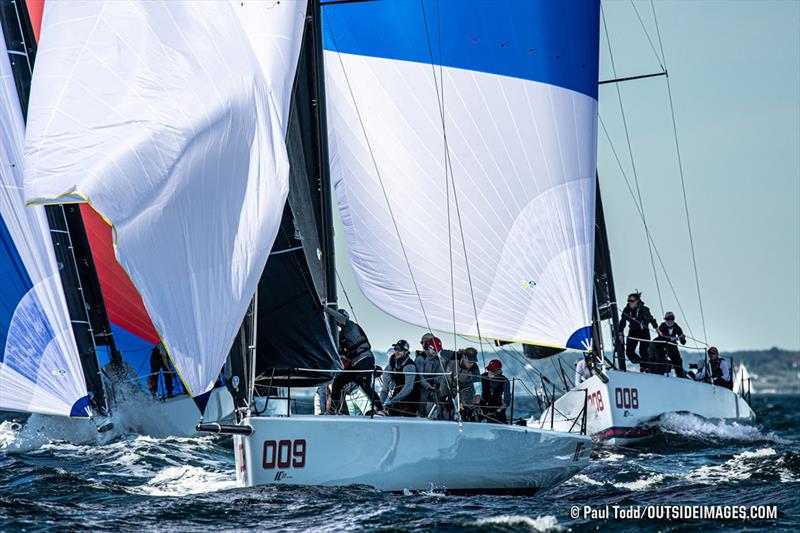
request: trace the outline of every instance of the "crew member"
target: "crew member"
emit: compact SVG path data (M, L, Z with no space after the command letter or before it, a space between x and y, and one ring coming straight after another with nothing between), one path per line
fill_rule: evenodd
M162 372L163 374L167 397L170 398L173 396L173 378L166 352L162 342L160 342L152 348L150 355L150 374L147 378L147 382L148 388L154 397L158 395L159 375Z
M595 371L593 358L591 352L585 352L582 360L576 361L575 365L574 386L576 387L593 376Z
M669 360L671 366L675 371L676 376L680 378L685 377L685 373L681 356L677 344L679 341L681 345L686 345L686 338L682 329L675 321L675 316L673 312L667 312L664 317L664 322L658 326L659 339L666 340L666 356Z
M628 337L626 344L626 353L629 360L633 363L639 363L647 358L650 335L648 326L652 325L654 329L658 326L649 309L642 300L640 291L629 294L627 301L627 306L622 310L619 326L618 336L622 341L626 324L629 324ZM638 344L638 355L636 351Z
M507 423L506 410L511 403L511 388L509 380L503 374L501 361L497 359L492 359L486 367L486 371L481 376L481 393L479 403L481 407L480 419L493 423Z
M710 381L715 385L727 388L732 390L733 386L731 377L730 368L727 361L719 356L719 351L715 346L711 346L707 352L708 356L708 360L702 362L698 371L695 375L695 379L699 381Z
M470 420L474 419L474 404L480 401L480 397L476 398L474 384L480 380L480 373L477 363L477 351L471 347L457 351L452 359L448 359L447 368L448 375L441 381L439 393L440 411L440 419L450 419L454 410L452 406L457 397L460 398L462 419Z
M420 416L427 417L436 404L438 397L438 392L444 367L440 359L439 354L442 350L442 341L431 333L426 333L421 339L422 350L416 351L415 365L416 365L418 383L421 397L420 401L419 412Z
M369 398L373 405L373 410L378 411L382 409L381 402L373 387L372 378L375 365L375 361L368 338L361 326L350 319L346 310L335 310L329 307L325 307L325 311L332 316L339 327L339 352L343 359L343 365L348 372L339 372L332 382L330 400L330 412L337 413L346 408L343 397L345 385L349 383L356 383Z
M417 383L417 376L416 367L410 356L410 345L406 340L400 339L393 346L396 351L390 356L387 368L383 375L383 387L380 400L384 403L385 413L392 416L401 416L412 417L417 415L420 395L420 389Z

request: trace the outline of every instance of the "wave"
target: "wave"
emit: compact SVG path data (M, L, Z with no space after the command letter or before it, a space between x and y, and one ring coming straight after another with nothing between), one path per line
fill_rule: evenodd
M654 424L663 434L676 435L690 439L705 442L735 441L751 443L762 442L780 444L790 444L793 442L779 436L772 432L763 433L759 428L753 425L742 424L734 421L730 422L708 419L692 414L667 413L661 416Z
M736 454L722 464L714 465L705 465L686 473L685 480L701 484L709 484L732 483L744 481L778 481L782 483L793 483L798 481L798 469L800 465L797 452L789 450L780 453L771 447L748 450Z
M190 466L170 466L160 471L145 483L137 487L132 487L128 492L143 494L151 496L181 496L225 490L237 487L237 483L232 471L224 472L209 471L202 467Z
M562 531L566 528L561 526L555 517L551 515L540 516L533 518L522 515L500 515L500 516L481 519L475 522L476 525L481 527L492 526L498 526L512 528L515 530L522 528L526 528L530 531L541 532Z
M52 442L66 442L76 444L95 443L101 441L101 435L97 431L93 421L86 419L74 419L62 417L33 414L24 422L18 422L6 420L0 423L0 450L12 453L23 453L35 450Z

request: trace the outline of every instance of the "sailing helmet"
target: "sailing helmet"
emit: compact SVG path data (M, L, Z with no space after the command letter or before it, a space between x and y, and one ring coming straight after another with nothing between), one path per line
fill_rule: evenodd
M487 371L494 371L502 368L502 363L499 359L494 359L490 361L486 367Z
M667 320L674 320L675 318L675 316L673 312L669 311L665 313L664 319Z

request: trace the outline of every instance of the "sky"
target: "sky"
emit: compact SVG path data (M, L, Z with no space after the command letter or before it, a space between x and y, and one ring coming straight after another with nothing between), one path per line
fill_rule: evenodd
M665 54L662 60L650 2L635 1L653 48L629 1L604 1L603 8L609 36L607 42L601 25L600 80L613 78L608 47L610 41L618 77L658 72L664 62L669 73L690 218L694 240L706 336L696 287L665 77L619 83L647 225L676 292L672 292L662 269L658 269L659 296L649 256L645 231L602 127L598 128L598 164L618 300L623 303L628 292L637 288L658 319L668 310L699 339L706 338L724 351L771 348L800 349L800 1L659 1L654 3ZM377 350L384 350L401 337L415 344L424 330L396 320L372 305L357 289L349 263L342 225L336 218L337 269L341 278L339 304L353 310ZM610 84L600 86L599 111L631 185L635 186L615 84Z

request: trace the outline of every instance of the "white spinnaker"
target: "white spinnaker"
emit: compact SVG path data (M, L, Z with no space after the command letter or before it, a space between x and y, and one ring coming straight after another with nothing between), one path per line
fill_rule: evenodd
M25 128L16 87L3 36L0 29L0 217L12 242L0 242L0 253L7 254L1 264L19 266L25 271L3 272L0 282L0 311L6 335L0 335L0 409L67 416L89 416L87 390L62 288L46 217L43 207L25 208L23 193L23 151ZM10 298L11 293L17 294L26 291L21 298ZM31 284L20 284L23 279Z
M288 189L288 164L281 122L289 97L273 87L284 87L285 77L294 78L294 70L265 72L258 56L281 53L286 46L253 51L253 44L236 12L242 2L163 2L109 1L93 2L48 3L45 11L29 112L26 152L26 198L31 202L87 201L114 226L117 258L132 279L186 387L202 407L207 393L212 389L255 289L278 229ZM305 3L263 3L261 8L305 12ZM283 29L284 38L300 44L295 17L281 17L292 26ZM287 101L275 101L274 93Z
M402 320L439 330L484 337L558 347L585 347L591 321L594 233L594 199L596 156L596 100L582 93L534 81L439 65L434 68L444 97L445 121L452 171L449 188L450 218L447 214L447 185L441 112L431 64L325 51L325 65L331 169L356 279L362 292L381 309ZM456 189L461 226L458 220L453 185ZM452 275L449 248L453 252Z

